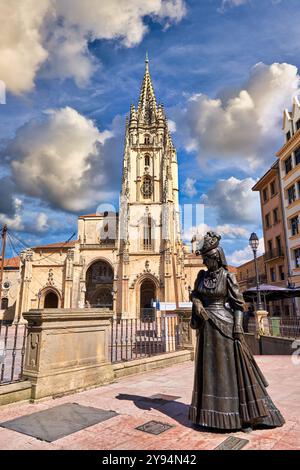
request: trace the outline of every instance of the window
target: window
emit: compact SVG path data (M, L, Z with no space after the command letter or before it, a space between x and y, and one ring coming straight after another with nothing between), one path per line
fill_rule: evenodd
M270 223L270 215L269 213L265 216L265 220L266 228L270 228L271 224Z
M290 140L291 136L291 132L289 130L286 134L286 142Z
M277 208L273 210L273 223L276 224L279 222L278 213L278 208Z
M295 165L298 165L300 162L300 147L299 147L295 150L294 155L295 153Z
M296 122L296 129L299 130L300 128L300 120L299 118Z
M145 250L151 250L152 248L152 220L150 216L144 218L143 230L142 234L143 238L143 243L142 243L144 251Z
M275 181L272 181L270 184L271 197L272 196L274 196L276 192L276 186Z
M147 136L145 136L144 141L145 144L150 144L150 138L147 134Z
M268 192L267 188L264 188L263 191L263 200L265 203L268 199Z
M282 255L282 251L281 238L282 237L278 236L276 238L276 245L278 253L278 256L281 256Z
M292 169L292 158L290 155L284 162L285 166L285 171L287 175Z
M266 243L268 244L268 249L270 257L271 257L273 256L272 251L273 253L273 249L272 240L270 240Z
M284 270L282 265L281 265L278 267L279 271L279 279L281 280L285 280L285 275Z
M296 268L299 268L300 266L300 248L298 248L294 250L295 264Z
M145 155L144 163L146 167L147 165L149 168L150 164L150 157L149 155Z
M297 183L298 189L298 195L300 199L300 179Z
M276 275L275 268L271 268L270 270L270 274L271 282L275 282L276 280Z
M296 196L295 185L293 185L287 190L288 196L288 200L289 204L293 203L296 199Z
M152 180L150 176L149 176L144 177L144 178L141 190L142 194L145 199L150 199L152 195L153 191L152 184Z
M298 216L291 218L291 226L292 236L297 235L299 233L299 229L298 224L299 226L299 221Z

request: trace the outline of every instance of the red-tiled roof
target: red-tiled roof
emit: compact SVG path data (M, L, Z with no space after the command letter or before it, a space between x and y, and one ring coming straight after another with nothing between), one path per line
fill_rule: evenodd
M80 215L78 218L87 218L100 217L104 217L105 213L106 212L99 213L101 212L93 214ZM116 215L114 216L118 217L118 212L112 212L114 211L109 212L109 210L106 214L108 215L106 216L111 216Z
M49 244L44 245L40 245L33 247L34 250L42 248L40 249L63 248L67 248L74 247L76 242L75 240L72 240L68 242L60 242Z
M228 264L227 268L229 272L237 274L237 267L229 265Z
M4 261L4 268L19 268L20 264L20 260L19 256L17 256L12 258L6 259Z

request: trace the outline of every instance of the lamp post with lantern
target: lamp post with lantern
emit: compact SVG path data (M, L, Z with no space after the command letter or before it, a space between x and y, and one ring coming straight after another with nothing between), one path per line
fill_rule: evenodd
M258 336L263 335L270 335L268 320L267 321L268 312L264 309L262 305L260 287L258 267L257 260L257 252L259 244L259 240L257 234L253 232L250 236L249 240L249 244L253 251L255 267L256 277L256 290L257 294L256 305L256 316L258 332Z
M256 278L257 304L257 310L261 311L263 308L261 298L261 294L259 284L259 277L257 261L257 252L259 244L259 240L257 234L253 232L250 236L249 240L249 244L252 249L254 257L255 268Z

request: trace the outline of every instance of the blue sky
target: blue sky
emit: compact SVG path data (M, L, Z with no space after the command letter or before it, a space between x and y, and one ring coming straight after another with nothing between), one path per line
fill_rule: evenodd
M0 153L1 157L0 190L0 224L8 223L10 230L28 245L65 240L76 230L77 215L92 212L103 202L117 203L120 184L125 117L132 102L137 103L144 67L145 52L149 53L151 74L157 99L163 103L173 129L173 138L178 153L180 184L180 200L182 204L205 203L205 224L221 231L229 261L236 264L249 259L248 238L252 230L262 235L258 195L250 191L253 184L275 160L275 152L282 145L281 118L283 108L289 108L299 87L299 2L295 0L197 0L149 0L145 3L134 0L74 0L70 9L70 0L41 0L38 5L32 0L14 0L8 5L0 4L1 17L6 19L6 26L0 35L0 79L7 85L6 104L0 105ZM197 229L185 229L187 239Z

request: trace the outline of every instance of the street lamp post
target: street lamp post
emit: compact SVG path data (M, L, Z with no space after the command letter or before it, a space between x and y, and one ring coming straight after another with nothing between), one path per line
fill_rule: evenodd
M256 257L259 244L259 240L257 234L253 232L250 237L249 240L249 244L253 251L254 257L255 266L256 278L257 301L257 310L262 312L263 308L261 298L261 294L259 286L259 276L257 262L257 257Z

